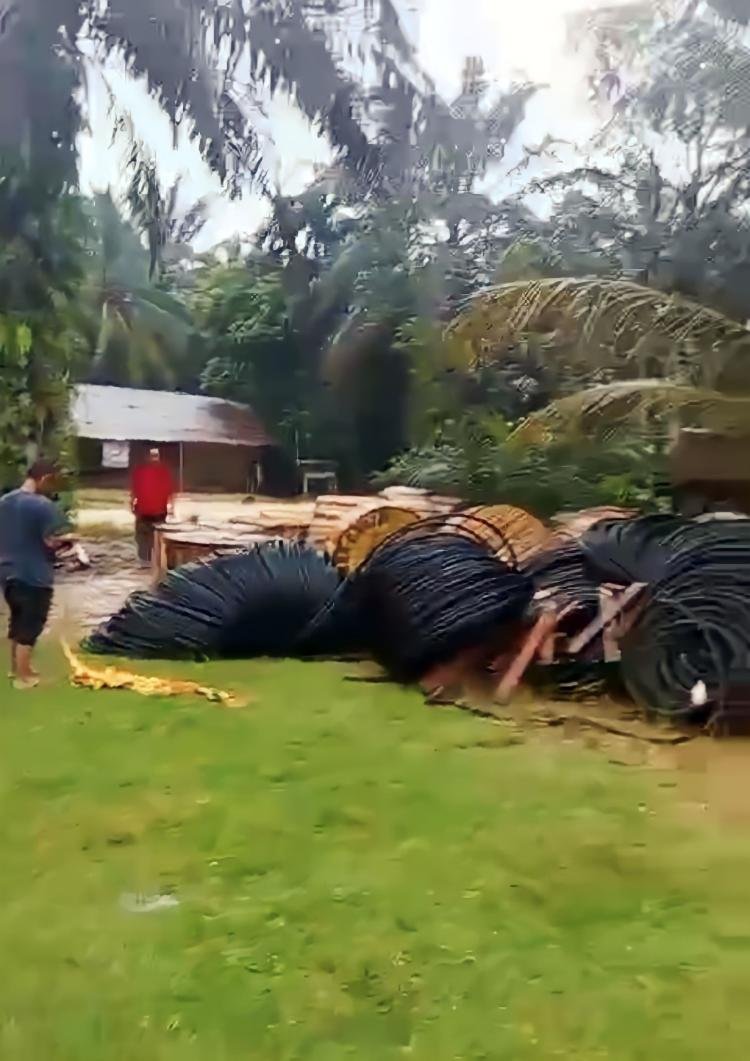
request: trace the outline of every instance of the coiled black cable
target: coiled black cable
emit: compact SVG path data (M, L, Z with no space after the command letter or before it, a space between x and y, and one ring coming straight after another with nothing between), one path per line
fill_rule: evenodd
M503 624L517 622L524 615L534 591L530 580L510 564L497 559L487 545L468 536L416 526L398 532L375 550L362 567L349 580L345 592L349 607L357 616L363 638L373 656L399 681L419 680L434 665L447 661L465 649L488 640Z
M314 551L298 544L276 541L258 545L247 551L182 566L170 572L154 591L133 593L125 605L89 638L84 646L94 653L146 658L194 658L238 656L247 658L262 655L281 656L291 654L302 630L336 593L341 579L335 568Z
M674 516L657 514L634 519L624 520L604 520L597 523L584 533L580 542L584 555L588 573L593 581L625 585L635 582L651 583L662 576L670 559L671 550L667 543L671 537L685 526L686 521Z
M661 575L649 585L647 601L638 619L622 643L622 667L625 684L634 699L648 710L674 717L717 718L733 703L733 689L745 681L750 667L750 519L701 523L685 521L661 541L666 559Z

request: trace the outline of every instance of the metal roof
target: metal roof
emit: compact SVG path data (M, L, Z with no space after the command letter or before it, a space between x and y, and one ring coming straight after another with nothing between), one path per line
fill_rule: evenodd
M74 390L71 412L73 426L78 437L106 441L197 442L253 447L260 447L274 444L249 406L225 400L181 393L90 384L80 384Z

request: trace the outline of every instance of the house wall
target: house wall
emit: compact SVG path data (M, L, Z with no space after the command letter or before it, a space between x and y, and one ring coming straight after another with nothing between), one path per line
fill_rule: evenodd
M247 447L221 445L205 443L186 444L184 451L184 472L185 490L207 490L216 489L232 492L250 493L254 484L253 465L259 456L259 452Z
M248 447L206 443L185 443L183 447L183 490L190 491L244 493L253 488L253 465L260 457L261 451ZM78 439L79 482L85 487L128 489L130 481L130 469L107 469L101 467L102 444L96 440ZM171 468L176 482L179 483L180 473L179 444L142 441L135 441L130 443L130 468L147 459L149 449L155 446L160 450L162 458Z

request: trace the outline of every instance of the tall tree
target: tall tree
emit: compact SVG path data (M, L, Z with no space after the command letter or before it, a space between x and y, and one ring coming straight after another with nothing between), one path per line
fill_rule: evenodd
M146 244L149 256L149 279L155 281L162 280L168 267L193 258L192 241L199 235L207 220L207 204L205 199L196 200L187 210L177 209L181 180L179 176L166 191L163 187L155 158L137 138L131 116L123 113L116 121L115 132L124 131L128 145L126 161L127 182L123 204L127 210L130 221Z
M594 41L596 61L591 82L602 105L611 111L606 125L591 145L589 163L541 185L558 202L550 221L540 225L540 237L555 253L565 272L621 273L650 284L699 298L742 320L750 316L750 229L742 207L750 189L750 53L740 33L713 17L705 5L667 0L659 4L636 3L589 13L575 31Z
M150 272L151 260L136 231L122 215L109 193L97 195L88 205L87 268L80 292L81 303L87 311L90 357L84 373L89 380L106 384L171 388L196 386L197 368L191 362L193 331L187 307L171 293L158 286Z
M208 394L249 402L279 439L291 448L306 408L305 367L289 316L286 296L279 270L250 266L239 262L209 266L200 272L196 281L192 303L195 318L205 337L208 358L202 377L202 387Z
M259 0L54 0L10 0L0 26L0 146L20 153L33 164L51 158L69 180L74 175L75 135L81 122L76 88L84 83L81 44L84 37L95 52L121 54L135 76L143 76L176 128L186 128L231 192L238 192L250 179L262 179L262 156L247 100L264 91L285 93L328 138L335 153L351 171L375 181L427 176L438 150L448 151L457 170L475 169L487 153L490 141L474 120L452 113L420 68L390 0ZM353 29L341 34L342 20ZM367 62L374 74L363 73Z
M66 432L67 385L70 378L83 365L86 352L83 325L77 294L84 267L85 218L79 199L68 193L49 195L48 174L0 158L0 487L15 479L24 462L41 447L51 453L60 451Z
M509 284L479 295L452 327L452 335L464 348L466 357L474 364L489 357L501 359L526 335L544 335L546 356L556 364L559 374L556 400L530 418L533 425L574 426L585 431L639 416L642 428L658 417L658 431L684 423L742 434L750 428L750 334L744 326L705 306L619 279L543 279Z

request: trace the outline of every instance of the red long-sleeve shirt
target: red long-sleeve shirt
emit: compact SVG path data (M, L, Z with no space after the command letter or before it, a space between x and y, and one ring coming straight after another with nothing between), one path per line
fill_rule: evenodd
M132 474L131 495L136 516L151 518L164 517L167 512L175 492L172 475L168 466L160 462L141 464L135 467Z

